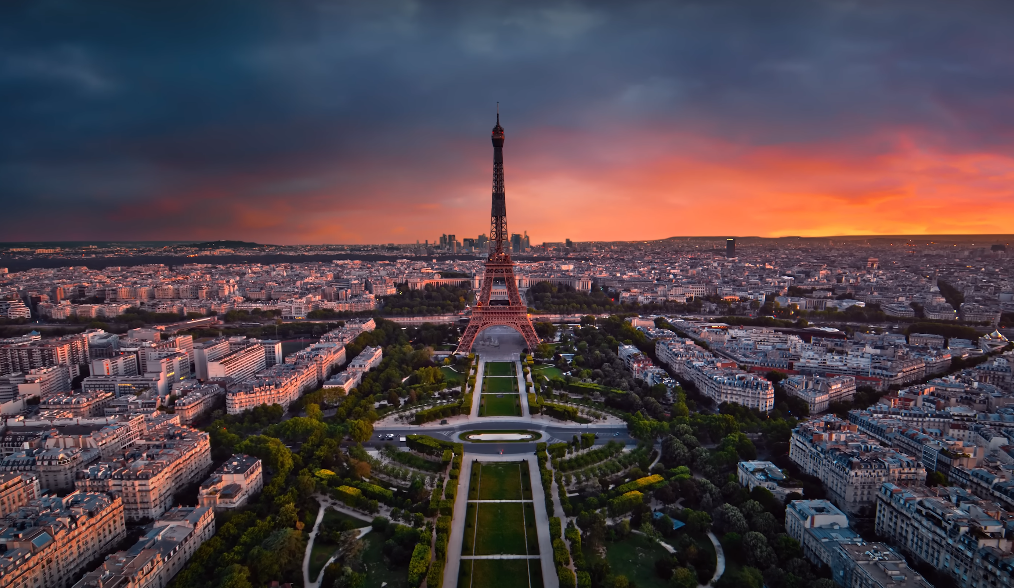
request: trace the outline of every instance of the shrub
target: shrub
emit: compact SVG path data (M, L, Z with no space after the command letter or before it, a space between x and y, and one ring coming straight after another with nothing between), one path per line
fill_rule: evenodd
M557 572L559 580L559 584L560 588L576 588L576 581L574 572L564 566L557 566Z
M655 474L650 476L640 478L617 487L614 491L621 494L634 490L653 489L661 487L666 482L662 475Z
M554 562L558 567L570 565L570 555L566 545L562 538L557 538L552 541Z
M408 578L408 584L413 587L419 586L429 567L431 554L429 546L424 543L418 543L413 551L409 565Z
M562 530L561 519L558 517L551 517L549 520L550 530L550 534L551 540L559 539L562 535Z
M389 521L386 517L378 516L373 519L372 526L373 531L380 533L383 533L386 529L388 525Z
M344 485L337 488L338 498L347 504L351 505L355 505L363 493L359 489L345 485Z
M444 567L445 563L443 558L439 558L432 563L426 576L427 586L431 588L439 588L443 581Z

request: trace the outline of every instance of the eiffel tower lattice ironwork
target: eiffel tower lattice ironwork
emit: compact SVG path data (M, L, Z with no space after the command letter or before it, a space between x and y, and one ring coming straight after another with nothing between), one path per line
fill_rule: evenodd
M468 325L457 349L457 353L469 353L478 334L490 326L509 326L522 335L529 350L533 352L539 341L528 313L527 307L518 290L508 243L503 163L504 130L500 125L497 112L497 123L492 132L492 141L494 149L494 160L491 221L488 258L486 262L482 287Z

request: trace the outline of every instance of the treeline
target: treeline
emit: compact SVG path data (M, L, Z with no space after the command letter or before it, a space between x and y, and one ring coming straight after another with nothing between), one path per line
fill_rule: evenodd
M464 310L474 299L471 289L454 286L438 286L428 285L418 290L412 290L404 283L398 285L398 294L382 297L382 307L380 312L385 315L427 315L452 313Z

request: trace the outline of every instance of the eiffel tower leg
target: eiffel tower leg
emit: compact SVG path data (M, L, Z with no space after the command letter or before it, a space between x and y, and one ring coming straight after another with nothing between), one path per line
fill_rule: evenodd
M481 328L485 326L484 321L480 320L476 320L478 317L473 316L469 322L456 350L455 353L465 355L471 352L471 349L477 335Z

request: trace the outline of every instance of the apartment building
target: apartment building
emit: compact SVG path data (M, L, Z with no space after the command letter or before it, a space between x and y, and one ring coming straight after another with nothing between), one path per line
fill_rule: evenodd
M133 376L138 375L138 368L136 355L120 353L112 357L93 358L90 365L90 375L121 376Z
M144 435L112 461L103 461L77 472L76 486L80 491L105 492L124 499L124 515L128 521L154 520L171 507L175 493L188 484L202 480L212 465L208 434L190 428L170 425Z
M31 473L38 475L40 488L52 491L62 491L74 488L75 475L77 470L99 460L101 456L100 450L92 448L48 448L36 447L15 452L0 460L0 472Z
M656 353L660 361L666 364L681 377L695 386L699 392L710 398L717 404L725 402L738 404L764 412L772 410L774 406L774 389L770 381L762 377L735 368L735 362L723 361L698 346L688 339L669 339L656 342Z
M158 374L167 381L169 386L175 383L185 380L191 376L190 363L189 356L183 351L175 350L177 351L159 351L148 354L145 371L146 375L153 374Z
M6 517L19 508L40 497L40 486L38 476L32 473L2 473L0 477L0 517Z
M110 392L116 397L127 395L136 395L142 392L150 390L161 396L168 395L169 383L162 373L153 373L138 376L88 376L82 382L82 391L86 393L99 391Z
M999 559L1011 560L1014 556L1009 535L1014 532L1009 527L1014 515L993 501L981 499L958 487L944 487L928 488L920 486L901 487L886 482L877 497L876 532L911 556L951 575L961 588L983 587L991 585L982 583L984 571L977 561L999 554ZM1010 584L1011 571L1008 567L1006 584ZM979 553L988 548L989 552Z
M248 343L215 360L208 362L208 378L220 379L230 378L234 381L239 382L250 379L258 372L266 368L266 357L264 347L256 343Z
M880 445L877 441L857 432L857 427L832 416L802 422L793 431L790 443L789 457L804 473L818 477L825 486L830 500L847 514L854 515L872 514L878 492L885 481L898 484L923 483L926 478L926 471L920 460Z
M807 403L810 414L817 414L827 411L829 404L841 402L850 402L854 397L856 390L856 379L851 376L834 376L830 377L799 375L793 375L780 382L787 394L803 399Z
M316 382L315 370L310 366L294 366L290 364L279 364L260 374L253 380L242 382L228 391L226 395L226 408L228 414L238 414L263 404L278 404L285 408L298 398L309 382Z
M796 492L802 494L802 488L787 486L788 477L771 461L754 461L740 461L737 467L738 482L752 491L756 487L766 488L782 501L789 493Z
M0 544L6 549L0 556L0 588L67 588L86 565L113 549L126 535L122 500L106 494L75 492L64 498L46 497L35 500L8 515L0 526Z
M217 401L225 392L224 388L216 384L204 384L188 381L179 384L173 387L173 391L178 397L174 405L175 413L180 416L181 424L189 425L212 409Z
M263 488L263 474L261 460L255 457L239 454L233 456L215 470L210 477L203 482L199 490L198 497L200 506L219 510L239 508L245 504Z
M362 372L366 372L379 365L382 360L383 355L383 351L381 347L366 347L351 361L347 369L350 370L357 370Z
M212 340L195 343L193 348L194 354L195 376L202 381L209 379L208 370L209 362L215 361L224 357L230 353L230 348L228 338L217 338Z
M215 534L215 521L212 509L204 507L176 507L159 517L154 523L153 528L143 536L129 549L108 555L100 567L84 576L72 588L165 588L173 578L186 564L202 544Z
M104 408L110 404L115 398L112 393L103 391L90 391L76 394L61 394L45 396L40 402L39 407L40 411L54 411L73 418L97 416L104 414Z
M909 567L905 559L890 547L881 543L863 543L859 544L838 544L833 555L831 567L834 580L844 588L933 588L920 574Z
M343 345L331 342L325 342L312 345L285 358L284 364L308 364L313 365L318 383L326 381L334 369L344 363L346 358L346 353Z
M61 365L31 369L24 377L24 382L18 385L18 396L25 398L39 398L54 394L66 393L71 391L71 377L69 367Z
M789 503L786 507L785 525L786 533L800 544L805 557L818 566L831 565L832 555L839 544L855 544L863 542L862 538L850 528L847 516L828 500L796 500Z

